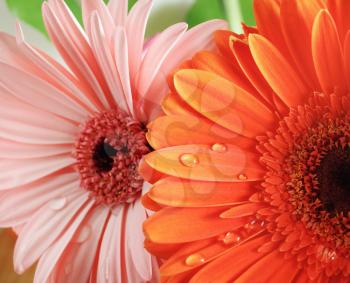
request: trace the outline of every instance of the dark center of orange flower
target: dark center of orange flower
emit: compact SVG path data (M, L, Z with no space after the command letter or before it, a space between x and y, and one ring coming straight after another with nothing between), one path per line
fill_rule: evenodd
M77 168L81 177L81 187L89 191L91 196L95 198L99 203L111 204L111 205L130 201L136 198L140 194L143 184L143 180L138 172L138 165L141 158L151 150L147 142L143 125L119 110L115 110L117 109L97 114L85 123L84 127L79 136L76 146L75 154L77 161Z
M296 216L311 230L322 239L336 243L336 246L341 246L348 248L350 245L348 235L350 231L349 215L350 205L349 199L350 193L350 116L346 115L336 117L332 117L331 113L325 107L323 116L319 117L316 124L309 128L304 132L298 133L289 151L289 156L286 160L285 172L289 175L290 181L287 186L291 197L290 202L294 207Z
M345 149L331 151L325 156L323 158L317 171L317 178L319 182L319 195L324 208L333 215L343 212L346 216L350 209L350 152L348 147Z

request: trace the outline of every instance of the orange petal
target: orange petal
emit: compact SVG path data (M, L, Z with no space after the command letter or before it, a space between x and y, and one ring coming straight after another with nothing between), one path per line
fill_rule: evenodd
M231 64L228 63L226 58L213 52L203 51L198 53L193 57L193 61L192 65L196 68L202 70L214 73L226 79L231 81L239 87L250 93L255 93L256 91L255 89L243 74L241 69L233 68Z
M247 201L252 194L256 191L256 184L252 182L240 183L205 182L186 180L172 177L168 177L157 182L149 192L148 195L152 200L163 205L179 207L201 207L220 206L231 205Z
M236 218L243 217L256 214L257 211L266 205L259 203L247 203L239 205L238 205L230 209L223 212L220 216L222 218Z
M348 87L350 87L350 51L350 30L349 30L346 36L344 44L344 56L345 70L345 74L347 81Z
M218 76L208 72L196 70L182 70L177 72L174 78L174 84L180 96L193 108L206 117L224 127L244 136L253 137L261 133L265 133L270 128L274 127L275 119L273 113L253 96L230 82Z
M189 266L191 265L186 265L186 258L190 255L196 253L196 252L209 246L213 243L213 239L208 239L200 241L196 241L192 243L184 244L178 250L173 253L165 263L161 266L160 270L161 276L173 276L177 274L185 272L190 270L196 268L201 265L199 261L198 265Z
M214 151L209 145L185 145L183 146L176 146L162 149L152 152L145 157L145 162L157 171L169 175L187 179L207 181L236 182L254 181L261 180L265 174L265 170L260 165L257 154L244 151L238 147L233 145L222 145L226 148L224 152Z
M192 60L187 60L182 63L174 70L167 76L167 82L169 87L171 91L172 92L176 92L173 80L173 77L176 72L182 69L192 69L194 68L192 64Z
M286 45L281 28L280 7L280 0L254 0L254 12L256 23L259 33L269 40L275 46L280 50L282 54L288 58L289 54Z
M180 250L167 260L160 270L161 274L167 276L172 276L179 273L185 272L203 265L211 261L229 250L233 245L226 245L222 242L216 239L209 241L199 241L190 244ZM192 264L187 264L186 261L192 256L198 256L203 260Z
M350 7L350 1L346 0L327 0L327 7L332 16L335 21L341 42L344 42L346 34L350 28L350 19L349 15Z
M166 176L164 174L156 170L147 163L144 158L140 161L139 165L138 170L140 174L143 178L146 181L150 183L154 183Z
M168 115L177 115L194 116L198 116L197 112L195 111L184 101L175 93L169 93L164 99L162 103L162 108L164 112Z
M260 236L245 243L237 246L233 248L227 253L213 261L203 268L191 279L190 283L217 282L235 282L234 279L235 278L255 262L259 259L264 256L264 253L259 253L258 248L265 243L269 239L268 236ZM256 280L251 281L246 282L256 282Z
M164 244L154 243L146 239L144 242L145 249L151 253L162 259L166 259L170 257L175 253L182 247L183 247L183 244Z
M281 3L281 24L289 50L299 70L306 78L305 82L307 83L311 91L320 91L320 87L313 62L311 50L311 33L314 20L317 14L324 6L323 0L297 0L299 1L291 0L283 0Z
M149 197L148 193L144 195L143 195L141 199L142 205L146 208L153 211L158 211L164 207L160 205L153 200Z
M287 106L294 106L303 104L307 97L308 91L304 84L289 63L277 49L263 36L250 34L249 37L249 45L254 59L258 67L265 78L272 88Z
M248 44L242 41L232 39L232 47L237 59L239 63L246 75L259 92L264 99L268 102L272 102L272 95L273 91L270 86L263 77L261 73L257 67L255 63L249 48Z
M241 36L234 33L230 31L226 31L220 30L222 31L216 31L214 34L214 38L217 46L220 52L223 56L223 57L227 59L227 63L231 64L232 68L234 68L236 72L240 71L239 65L231 49L229 44L230 40L229 40L231 36L236 36L241 38L242 40L245 36ZM243 73L240 74L243 75Z
M277 251L274 251L258 261L247 270L234 281L237 283L255 282L258 277L260 282L279 282L288 283L292 282L294 278L298 272L297 262L293 258L288 260L281 259L281 253Z
M161 282L164 283L180 283L189 282L190 278L192 277L195 272L194 270L189 270L191 271L179 274L169 277L161 277Z
M229 230L233 230L243 226L247 220L245 219L220 219L219 216L222 212L222 208L174 208L170 207L157 212L144 222L144 231L147 239L153 242L160 243L182 243L206 239L220 235Z
M347 91L347 87L344 73L343 59L340 42L335 23L328 11L322 10L317 16L315 20L312 32L312 48L313 58L317 74L321 85L324 92L329 93L334 93L335 89L343 93Z
M246 148L255 146L256 142L255 140L238 135L220 126L204 117L200 118L195 116L189 117L184 115L178 116L170 115L172 116L164 116L157 119L148 125L148 129L147 138L151 146L156 149L172 146L191 144L207 144L212 145L216 143L232 143L239 144L242 148Z

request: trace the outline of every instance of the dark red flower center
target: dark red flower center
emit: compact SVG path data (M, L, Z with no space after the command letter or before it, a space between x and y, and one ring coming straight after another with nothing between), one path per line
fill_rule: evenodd
M319 195L324 208L333 215L342 213L346 216L350 209L350 151L348 146L344 149L333 150L324 156L317 171L317 178L319 182Z
M143 184L143 180L138 172L138 165L141 158L150 151L145 135L145 130L142 124L129 117L119 110L116 109L97 114L91 118L86 122L77 142L75 155L77 159L77 167L81 177L81 186L88 191L98 202L108 204L116 204L134 200L140 194Z

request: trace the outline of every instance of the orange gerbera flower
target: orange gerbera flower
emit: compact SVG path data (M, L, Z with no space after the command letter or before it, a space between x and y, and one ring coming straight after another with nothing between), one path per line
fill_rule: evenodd
M144 204L157 212L145 222L146 246L151 252L167 260L160 269L164 282L350 282L350 82L350 1L282 0L256 0L254 4L257 28L244 27L244 36L222 31L215 34L219 52L200 52L173 76L172 92L163 103L165 114L149 125L148 141L156 150L145 157L141 170L154 185L143 200Z

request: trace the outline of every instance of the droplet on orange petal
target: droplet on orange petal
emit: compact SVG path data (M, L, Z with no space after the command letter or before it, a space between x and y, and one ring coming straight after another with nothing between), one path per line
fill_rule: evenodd
M193 254L187 257L185 261L186 265L191 266L197 265L198 264L203 263L205 262L205 258L200 254L198 253L194 253L196 254Z
M222 144L217 143L213 145L212 145L211 149L216 152L222 153L227 151L227 147L226 146Z
M182 154L180 157L180 161L184 166L189 167L195 167L199 162L199 160L197 156L193 154Z

